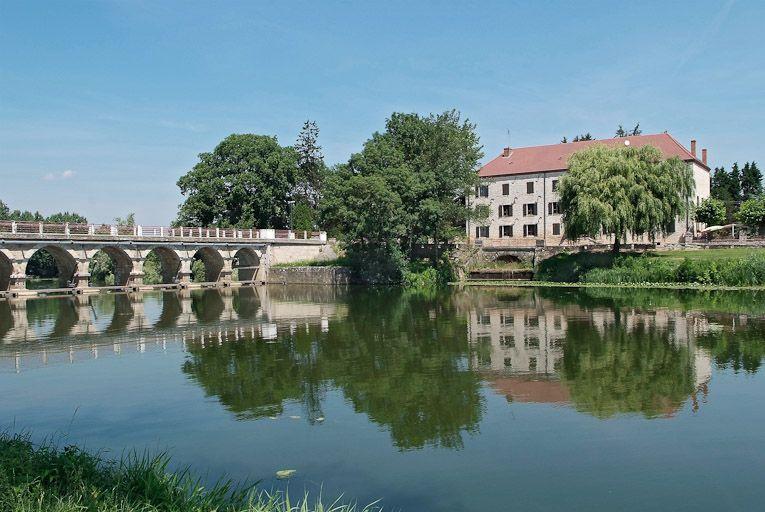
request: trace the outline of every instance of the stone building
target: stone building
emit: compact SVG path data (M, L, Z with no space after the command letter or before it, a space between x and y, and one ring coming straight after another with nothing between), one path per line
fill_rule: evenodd
M481 185L476 188L475 197L470 198L471 204L486 204L490 206L490 217L482 223L467 223L467 233L469 240L478 242L484 246L508 247L574 245L601 243L608 244L613 242L609 236L597 240L587 239L572 241L566 239L558 200L557 187L560 178L567 170L569 157L575 152L594 144L642 146L649 145L656 147L667 158L678 157L692 168L696 188L694 202L698 202L710 196L710 169L707 163L707 150L703 148L700 160L696 154L696 141L692 139L690 151L686 149L668 133L657 134L519 148L504 148L503 152L480 169ZM660 243L677 243L683 234L700 228L688 217L676 221L673 232L656 242ZM648 238L627 240L628 243L648 243Z

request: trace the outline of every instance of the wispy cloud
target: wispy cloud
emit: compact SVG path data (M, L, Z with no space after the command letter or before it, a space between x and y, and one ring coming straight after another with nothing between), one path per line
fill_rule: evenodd
M56 173L48 173L43 176L43 181L47 181L68 180L74 177L76 173L71 170L66 170Z

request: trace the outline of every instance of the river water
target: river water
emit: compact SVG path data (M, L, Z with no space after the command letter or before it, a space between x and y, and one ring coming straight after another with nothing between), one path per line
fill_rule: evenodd
M393 289L271 286L258 288L0 300L0 427L104 451L107 457L118 457L126 450L168 451L177 467L188 465L209 482L225 476L300 493L305 490L367 502L380 498L386 510L755 510L765 502L765 297L762 293L483 288L422 295ZM289 482L273 478L280 469L297 470Z

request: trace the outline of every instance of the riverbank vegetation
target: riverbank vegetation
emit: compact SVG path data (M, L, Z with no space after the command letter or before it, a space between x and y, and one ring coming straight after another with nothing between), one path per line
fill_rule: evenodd
M28 436L3 434L0 438L0 509L9 512L88 512L92 511L139 512L293 512L347 512L380 510L376 507L358 507L339 503L323 504L320 498L312 500L307 494L293 502L286 494L259 492L248 486L238 487L229 480L207 487L187 470L172 472L168 467L170 461L167 456L129 455L117 461L106 459L71 445L61 449L49 443L35 445Z
M541 262L534 280L543 281L577 283L624 284L658 283L735 286L765 286L765 249L741 249L714 249L695 251L671 251L636 253L617 255L606 253L563 253L552 257Z

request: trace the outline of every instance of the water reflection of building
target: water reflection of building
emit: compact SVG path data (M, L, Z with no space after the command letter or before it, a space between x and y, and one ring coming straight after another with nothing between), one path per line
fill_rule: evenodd
M236 289L187 290L106 295L80 295L55 298L22 298L0 301L0 371L11 368L18 371L26 367L118 355L128 350L142 351L167 349L168 344L177 344L183 348L187 342L213 343L246 338L272 340L284 332L294 333L298 329L306 329L317 324L325 333L329 328L329 318L346 316L346 306L316 297L314 291L306 298L297 290L286 296L281 292L274 298L267 287Z
M535 292L491 300L483 298L467 310L468 334L472 346L471 365L483 374L490 387L513 402L568 403L572 401L572 392L582 395L582 390L575 386L587 381L586 374L596 374L598 367L587 369L575 376L581 365L597 365L598 353L577 357L576 351L597 350L586 340L598 337L606 349L613 338L627 338L627 343L619 345L622 352L631 350L629 343L639 344L642 339L649 339L653 345L668 346L671 353L680 354L672 360L677 362L679 375L690 374L688 393L682 394L683 400L690 398L696 408L698 404L698 394L706 396L712 373L712 359L709 352L696 344L696 338L721 327L704 315L665 309L644 311L604 307L585 309L575 304L562 304L540 298ZM682 402L656 393L650 397L651 405L664 414L672 414ZM646 350L645 346L636 346L633 351ZM572 343L576 338L584 338L584 342ZM610 365L615 361L604 359ZM567 360L570 368L563 367Z

